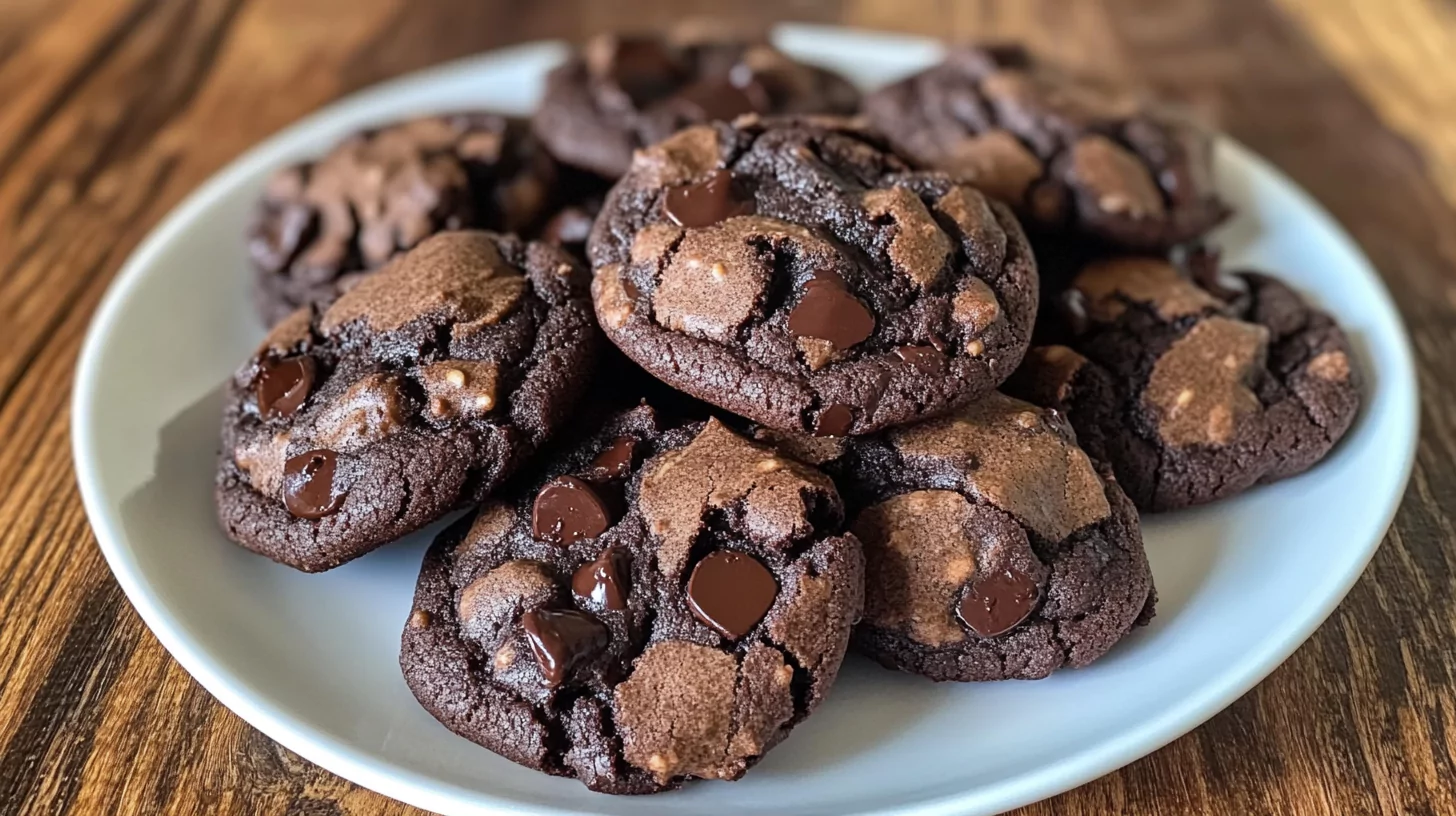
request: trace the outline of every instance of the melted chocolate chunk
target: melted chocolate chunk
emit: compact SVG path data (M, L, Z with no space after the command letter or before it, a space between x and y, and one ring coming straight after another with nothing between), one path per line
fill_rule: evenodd
M790 332L797 336L827 341L837 350L845 350L867 339L875 329L875 319L863 303L845 288L842 281L834 277L819 276L807 282L802 298L789 315L788 324Z
M675 56L656 38L634 37L618 40L610 64L610 79L616 82L635 104L641 105L668 94L679 80L682 68Z
M635 302L639 300L641 296L640 290L635 282L629 278L621 278L622 289L631 301Z
M1013 629L1028 617L1034 609L1039 597L1039 587L1030 577L1012 567L972 582L967 588L957 610L958 619L973 633L981 637L996 637Z
M833 404L821 410L815 418L814 436L846 436L853 423L853 411L848 407L841 404Z
M286 508L294 516L307 519L319 519L337 512L342 506L346 491L338 490L335 481L337 466L337 455L332 451L325 449L316 449L290 458L285 464L283 486L283 495Z
M675 223L683 227L696 228L707 227L734 216L754 214L756 208L753 200L740 197L734 188L732 172L720 168L714 171L707 179L691 184L673 187L668 190L664 202L664 212Z
M581 540L595 537L606 531L611 523L610 513L606 504L587 482L572 476L561 476L550 481L539 491L532 509L532 533L537 540L548 541L567 546Z
M623 436L617 438L605 449L596 456L592 463L591 480L599 482L611 481L624 478L630 475L636 441L633 437Z
M766 91L754 81L740 87L722 79L704 79L679 91L680 103L694 107L695 118L705 121L714 120L730 121L740 115L764 110L768 108Z
M902 346L895 350L896 355L902 360L920 370L933 376L939 376L944 374L946 361L944 355L938 350L930 346Z
M630 555L625 548L613 546L604 550L597 559L582 566L573 573L572 585L573 593L599 607L609 610L622 610L627 608L626 598L630 591L629 578Z
M264 360L255 379L255 390L259 414L265 418L289 418L300 409L309 395L314 381L315 367L314 361L309 356L297 356L276 360Z
M607 628L590 615L574 610L554 610L541 608L529 611L522 616L521 624L546 684L553 687L559 685L574 666L594 656L606 646L610 637Z
M778 586L772 574L756 559L743 553L718 551L704 558L694 569L689 580L687 592L690 607L695 617L727 638L735 641L747 634L768 612L777 597Z
M1087 298L1079 289L1067 289L1057 302L1068 329L1073 335L1078 336L1085 334L1090 327L1090 319L1087 309Z

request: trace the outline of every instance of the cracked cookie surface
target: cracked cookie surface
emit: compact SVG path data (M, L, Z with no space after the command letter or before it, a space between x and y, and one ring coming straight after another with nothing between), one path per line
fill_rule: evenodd
M826 435L862 434L942 413L989 392L1014 371L1029 341L1038 297L1036 266L1021 228L1007 208L941 173L913 171L867 132L842 119L744 119L689 128L638 154L632 169L611 192L588 242L596 313L608 337L645 370L690 395L779 430Z
M569 446L532 479L443 532L426 555L403 640L401 663L407 682L422 706L455 732L525 766L579 779L594 791L647 794L675 787L691 778L736 779L816 708L834 681L863 600L863 556L858 541L843 532L843 508L831 481L819 471L737 435L715 420L669 427L645 405L612 417L586 439Z
M1215 191L1212 172L1212 140L1206 132L1177 114L1078 77L1063 75L1047 65L1038 63L1020 46L958 47L941 64L868 95L863 111L897 148L920 165L948 171L1008 203L1030 222L1059 231L1067 228L1126 249L1160 249L1197 238L1221 222L1230 212Z
M559 170L521 120L488 113L460 113L411 120L351 135L319 159L285 167L272 175L257 206L246 240L255 273L255 303L265 322L270 326L304 305L329 303L361 277L438 231L474 228L525 233L541 220L554 200Z
M216 496L219 519L229 537L248 548L301 570L330 569L487 495L562 424L585 387L600 341L589 308L585 270L560 249L491 233L464 231L439 233L361 282L321 313L306 306L281 322L228 383Z
M1089 665L1154 614L1155 597L1136 510L1108 473L1077 446L1071 426L1055 412L997 392L949 415L871 437L834 440L782 436L760 429L758 437L778 440L787 452L824 467L843 492L852 517L850 528L866 550L866 599L864 619L854 634L854 648L888 667L921 674L935 680L978 681L1043 678L1059 668Z
M545 95L533 121L534 130L559 160L614 180L628 170L635 150L654 143L687 126L715 120L730 120L741 114L851 114L860 100L852 84L833 72L794 61L762 39L710 33L699 26L685 26L664 35L636 34L604 34L593 39L547 76Z
M1089 452L1111 463L1123 487L1143 511L1169 510L1233 496L1254 485L1297 475L1320 461L1348 429L1359 407L1361 383L1346 335L1333 319L1276 279L1258 273L1215 276L1216 259L1199 258L1200 276L1191 276L1160 259L1122 257L1092 263L1079 272L1063 298L1064 308L1043 318L1062 324L1049 333L1068 337L1068 344L1035 348L1007 389L1065 412Z

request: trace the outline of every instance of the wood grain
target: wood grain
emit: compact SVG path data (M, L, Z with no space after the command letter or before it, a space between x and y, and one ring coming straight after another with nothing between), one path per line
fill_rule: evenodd
M1300 23L1323 52L1343 70L1354 86L1362 92L1389 127L1409 136L1426 157L1431 174L1450 202L1456 204L1456 83L1451 83L1449 62L1456 53L1456 6L1446 0L1414 0L1386 5L1355 0L1278 0L1279 5Z
M393 75L490 47L546 36L578 38L623 20L650 26L724 4L662 0L538 0L534 3L383 0L5 0L0 3L0 486L0 814L127 813L397 814L415 811L332 776L274 744L220 706L170 659L136 617L101 560L78 500L67 445L70 376L82 333L109 279L140 238L190 189L257 140L342 93ZM1065 62L1184 99L1297 178L1351 231L1390 283L1415 341L1424 395L1417 470L1395 526L1365 577L1327 624L1268 680L1199 730L1119 772L1026 811L1030 814L1158 813L1435 814L1456 812L1456 378L1456 63L1456 7L1444 0L807 0L784 3L754 0L730 6L739 22L762 23L782 16L957 37L1018 37Z

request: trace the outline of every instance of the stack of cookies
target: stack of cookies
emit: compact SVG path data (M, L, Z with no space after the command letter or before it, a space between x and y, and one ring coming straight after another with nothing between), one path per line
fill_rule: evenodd
M657 793L694 778L736 779L817 708L850 648L890 668L949 682L1032 679L1093 662L1153 615L1155 597L1138 515L1213 501L1310 468L1344 435L1358 407L1359 383L1344 332L1287 286L1255 271L1225 272L1200 239L1230 213L1212 186L1210 136L1171 111L1036 63L1019 47L961 47L938 66L862 98L841 76L796 62L763 41L682 33L596 38L550 74L543 104L530 122L473 110L361 132L318 160L279 171L268 185L247 238L268 338L230 381L216 496L222 528L238 544L302 571L328 570L464 508L426 554L402 642L401 667L419 703L451 730L519 763L612 793Z

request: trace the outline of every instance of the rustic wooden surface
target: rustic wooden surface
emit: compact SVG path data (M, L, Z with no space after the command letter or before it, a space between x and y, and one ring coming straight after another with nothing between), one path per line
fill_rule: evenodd
M1368 572L1330 621L1271 678L1196 732L1112 775L1024 812L1034 814L1158 813L1431 814L1456 812L1456 320L1456 7L1448 0L742 0L729 4L664 0L460 0L0 0L0 813L396 814L412 810L333 776L276 745L216 703L170 659L132 611L99 555L78 499L67 445L69 381L83 330L108 281L137 242L186 192L258 139L344 93L393 75L483 49L541 37L578 37L626 19L644 24L717 7L756 21L786 17L963 37L1015 35L1078 66L1153 87L1185 100L1298 179L1354 234L1390 283L1414 337L1425 398L1417 469L1396 524Z

